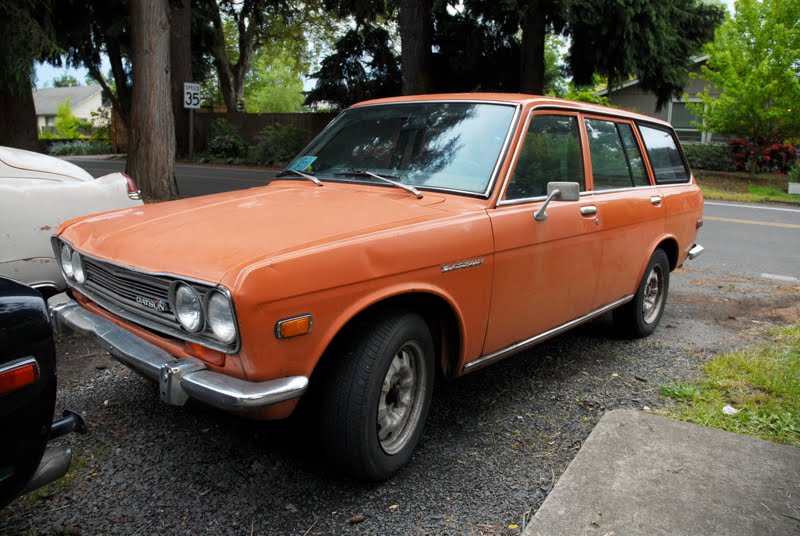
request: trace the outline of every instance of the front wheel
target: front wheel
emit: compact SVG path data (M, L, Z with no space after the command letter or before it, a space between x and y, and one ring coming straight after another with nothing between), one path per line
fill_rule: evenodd
M623 333L632 337L639 338L647 336L654 332L659 323L664 311L669 288L669 261L663 249L657 249L654 253L649 262L632 301L614 310L613 314L614 322Z
M431 400L435 365L433 340L426 322L418 314L407 312L395 312L382 316L364 332L357 333L346 345L343 355L331 357L341 360L332 367L331 374L327 378L322 402L321 423L324 447L332 462L354 477L369 480L381 480L387 478L407 463L421 436Z

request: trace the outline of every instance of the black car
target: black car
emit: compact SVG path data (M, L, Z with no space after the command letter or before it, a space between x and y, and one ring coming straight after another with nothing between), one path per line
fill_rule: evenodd
M9 279L0 277L0 509L18 496L59 478L68 471L72 454L69 444L48 446L49 441L73 431L84 432L85 428L82 417L66 410L62 419L52 422L56 397L56 367L55 348L50 320L44 299L38 291Z

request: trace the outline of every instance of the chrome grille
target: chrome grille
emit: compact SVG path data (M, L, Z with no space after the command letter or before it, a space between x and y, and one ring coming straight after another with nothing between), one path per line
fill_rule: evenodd
M169 305L169 288L171 283L169 279L135 272L93 259L82 257L87 277L85 289L91 292L96 293L111 301L116 305L137 313L154 320L162 322L174 328L180 327ZM142 301L150 301L164 305L163 311L144 305Z
M211 348L230 353L238 351L239 341L229 345L221 342L216 338L207 324L199 333L190 333L183 329L172 311L169 301L170 286L177 279L169 276L147 274L83 255L82 259L86 275L86 282L78 288L83 293L100 306L112 313L149 329L174 337L199 343ZM217 287L179 279L185 283L191 285L198 293L202 301L206 299L206 295ZM164 311L143 304L149 302L164 304Z

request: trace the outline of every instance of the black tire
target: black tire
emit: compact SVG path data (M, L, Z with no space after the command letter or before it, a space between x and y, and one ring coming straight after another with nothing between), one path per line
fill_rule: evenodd
M325 380L320 415L323 446L329 459L345 473L359 479L376 481L386 479L407 463L422 433L430 404L435 372L435 355L433 342L428 325L419 315L410 312L398 311L383 315L367 329L353 334L344 345L342 354L330 357L336 360Z
M657 249L652 256L648 264L632 301L614 310L613 315L615 324L622 334L634 338L640 338L648 336L655 331L663 315L669 290L670 266L666 253L661 249Z

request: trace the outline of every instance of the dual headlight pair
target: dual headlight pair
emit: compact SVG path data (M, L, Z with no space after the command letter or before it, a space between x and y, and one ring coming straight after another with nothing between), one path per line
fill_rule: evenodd
M204 300L195 288L182 281L174 281L170 287L169 294L169 302L172 310L181 326L190 333L200 333L207 324L216 337L225 344L231 344L235 342L237 337L237 327L232 302L228 294L219 289L212 289L205 293ZM62 242L60 246L60 262L66 279L70 282L82 286L86 280L86 274L81 256L77 250Z
M220 341L227 344L231 344L236 340L237 332L235 319L231 301L225 293L217 289L210 290L203 300L195 288L186 283L178 281L171 285L169 297L171 307L178 321L185 330L194 333L201 332L206 324Z

